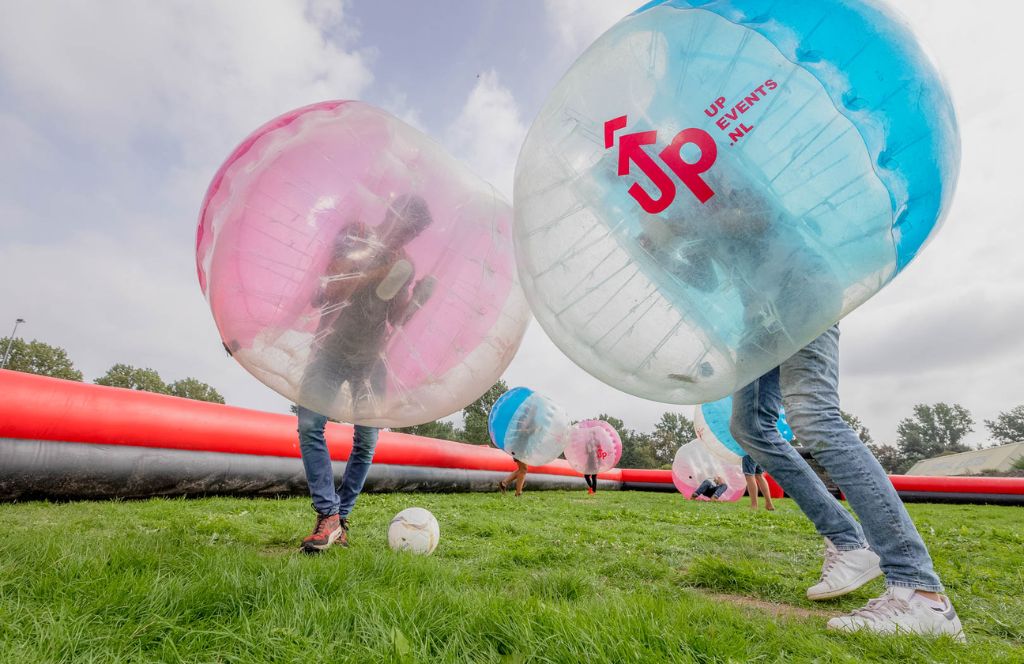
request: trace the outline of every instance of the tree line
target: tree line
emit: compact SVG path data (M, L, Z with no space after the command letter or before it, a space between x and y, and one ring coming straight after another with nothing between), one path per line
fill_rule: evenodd
M876 443L868 429L857 416L843 411L842 416L879 460L887 472L901 475L922 459L971 450L962 440L976 428L973 416L962 405L941 402L934 404L916 404L911 415L898 423L896 445ZM624 447L619 466L638 468L669 468L678 448L696 437L692 421L681 413L669 411L663 414L650 433L627 428L622 419L602 411L593 418L608 421L619 433ZM491 444L486 420L494 403L509 387L500 379L481 397L463 409L461 427L446 419L394 430L400 432L479 445ZM155 370L118 363L112 366L95 384L147 391L224 404L224 399L215 388L190 376L167 384ZM83 374L76 369L64 349L35 340L28 342L18 339L1 338L0 355L10 347L7 369L77 381L83 381ZM1024 403L984 422L994 445L1024 441Z
M224 404L223 396L213 387L193 377L188 377L168 383L164 381L156 370L149 368L140 368L117 362L103 376L93 381L96 385L101 385L152 392L186 398ZM34 340L27 342L19 338L5 338L0 339L0 357L5 352L9 353L6 369L74 381L83 382L83 374L74 366L65 349Z

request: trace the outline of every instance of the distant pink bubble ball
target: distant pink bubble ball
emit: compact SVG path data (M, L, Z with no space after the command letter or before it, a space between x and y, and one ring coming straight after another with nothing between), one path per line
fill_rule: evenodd
M497 192L422 133L378 108L356 101L327 101L291 111L261 126L235 149L214 177L203 202L197 236L197 274L225 346L246 370L289 400L335 419L373 426L400 427L431 421L459 410L485 392L501 375L519 346L530 315L517 281L511 238L511 209Z
M737 501L743 496L746 488L740 457L736 455L726 461L723 454L732 454L723 448L721 454L714 454L702 440L696 439L680 447L675 456L672 466L672 478L676 488L689 499L704 480L720 477L729 488L718 499L724 501Z
M610 470L616 466L622 455L622 443L618 432L607 422L600 420L585 420L578 423L571 431L569 441L564 453L566 460L573 469L583 474L594 474Z

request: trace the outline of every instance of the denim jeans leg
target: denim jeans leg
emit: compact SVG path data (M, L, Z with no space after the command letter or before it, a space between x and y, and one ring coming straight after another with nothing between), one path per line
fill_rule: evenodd
M777 429L777 422L782 402L780 387L780 372L776 367L733 395L733 407L729 430L742 448L766 471L778 482L812 522L820 534L829 540L840 550L860 549L865 546L864 533L850 514L830 493L819 477L794 448L782 438ZM787 406L787 418L791 420Z
M339 513L341 517L345 518L350 514L361 491L370 468L379 433L377 428L359 425L355 425L352 451L349 457L339 490Z
M695 499L700 496L704 495L713 485L712 481L709 479L704 479L701 483L697 488L691 495L691 499Z
M313 507L318 514L331 515L339 512L339 498L335 489L333 468L325 438L326 417L302 406L297 406L299 442L301 454Z
M834 326L780 366L783 398L789 423L797 439L808 448L844 494L850 506L859 518L868 542L881 559L880 566L886 577L887 585L941 592L942 584L934 570L928 550L886 473L867 447L841 417L838 389L839 326Z

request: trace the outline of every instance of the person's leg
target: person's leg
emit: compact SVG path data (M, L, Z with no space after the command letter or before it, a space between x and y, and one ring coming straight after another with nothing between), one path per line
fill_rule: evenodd
M779 383L780 372L777 367L734 394L730 431L740 445L756 463L768 471L795 501L821 534L840 552L865 548L864 535L859 525L828 491L821 480L794 448L781 437L776 426L782 399Z
M769 511L774 511L774 505L770 493L770 489L763 474L759 473L754 476L755 482L761 493L764 499L765 509Z
M838 326L834 326L781 365L781 384L788 421L796 436L814 455L845 495L849 504L860 519L868 542L881 559L880 566L885 574L887 585L939 593L943 585L934 570L928 551L886 473L857 435L842 419L838 393ZM790 486L782 482L786 478L776 473L775 469L766 463L762 464L791 495Z
M691 500L697 499L698 496L705 496L705 495L713 485L710 479L704 479L691 496Z
M314 553L325 550L344 536L344 530L339 513L339 498L334 485L333 469L324 434L327 418L302 406L297 406L300 451L314 510L317 512L317 520L312 533L302 541L302 550L308 553Z
M379 433L377 428L359 425L355 425L352 451L349 456L339 490L339 514L344 521L349 516L362 489L372 463L373 456Z
M528 469L527 464L521 461L517 460L518 469L516 472L517 477L515 485L516 489L515 494L517 497L522 495Z
M758 510L758 486L753 475L744 475L745 480L749 497L750 497L750 508L754 510Z
M326 417L302 406L297 406L299 443L301 456L310 493L313 507L318 514L325 515L339 514L339 497L335 489L333 468L325 438Z
M758 486L755 480L755 476L760 468L751 456L747 455L742 457L741 463L748 494L750 498L750 508L754 510L758 510Z
M598 475L596 474L592 474L591 477L591 482L592 490L596 493L598 486Z

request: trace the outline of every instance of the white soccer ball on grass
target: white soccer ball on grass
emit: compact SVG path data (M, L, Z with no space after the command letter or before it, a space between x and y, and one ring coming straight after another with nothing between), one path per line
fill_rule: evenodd
M395 551L409 551L417 554L428 555L434 551L439 541L439 525L432 513L425 509L417 507L412 507L401 511L392 520L388 529L388 544Z

